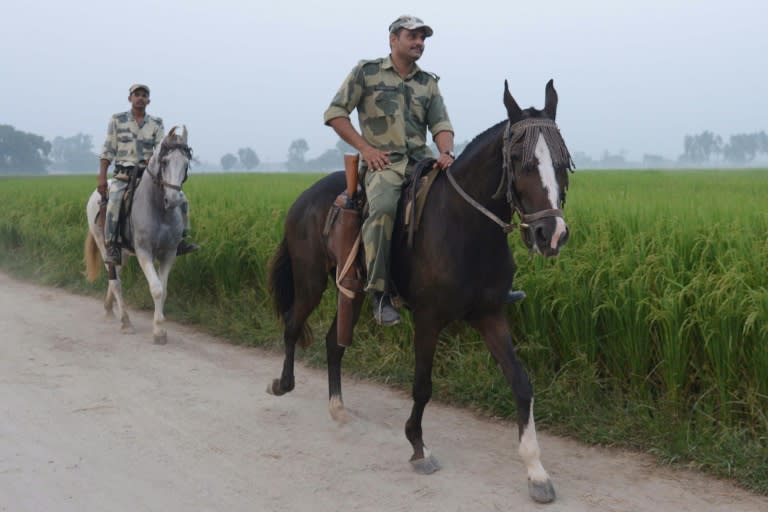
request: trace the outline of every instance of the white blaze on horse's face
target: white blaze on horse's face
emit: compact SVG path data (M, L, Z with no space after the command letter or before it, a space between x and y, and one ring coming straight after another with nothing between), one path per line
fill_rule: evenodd
M547 193L551 209L559 209L561 205L559 204L560 192L556 174L549 149L542 134L539 135L534 152L538 162L539 175L541 179L543 188L547 191ZM561 239L567 232L567 226L564 220L560 217L554 217L556 224L555 229L549 241L551 251L557 251ZM544 252L537 245L536 239L534 236L534 249L539 252Z

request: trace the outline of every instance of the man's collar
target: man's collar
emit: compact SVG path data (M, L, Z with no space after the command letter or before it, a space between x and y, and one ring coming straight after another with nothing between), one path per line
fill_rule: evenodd
M382 64L382 68L391 68L396 74L397 72L391 58L391 54L384 59ZM414 62L413 69L405 78L413 77L417 73L421 71L421 70L417 63Z

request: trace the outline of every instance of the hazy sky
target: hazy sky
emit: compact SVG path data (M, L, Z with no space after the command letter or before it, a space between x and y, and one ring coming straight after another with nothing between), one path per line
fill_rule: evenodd
M606 150L638 160L646 153L675 157L681 153L683 136L708 129L724 136L768 129L768 0L602 0L454 1L440 0L370 2L363 0L252 0L136 0L119 3L107 0L4 0L0 33L0 122L51 139L80 132L92 135L96 152L100 151L110 115L128 109L127 88L136 81L152 86L150 113L163 117L167 130L174 124L187 124L195 153L201 160L218 163L224 153L251 146L263 161L284 161L292 139L307 139L310 159L336 144L336 134L322 123L322 114L344 78L357 61L388 55L387 26L401 14L418 15L435 30L418 65L437 74L459 142L466 141L505 117L502 96L504 78L521 107L543 107L545 82L552 77L559 94L558 123L572 153L580 151L598 159Z

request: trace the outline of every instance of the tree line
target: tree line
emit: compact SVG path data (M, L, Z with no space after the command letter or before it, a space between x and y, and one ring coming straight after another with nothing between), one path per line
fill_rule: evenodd
M48 172L81 172L97 168L98 156L93 150L92 136L81 133L68 137L56 137L50 142L40 135L20 131L9 125L0 125L0 174L44 174ZM764 131L731 135L727 141L713 132L707 130L699 134L683 136L683 153L675 160L669 160L659 155L645 154L639 166L645 167L698 166L720 164L739 166L749 165L759 156L768 156L768 136ZM278 167L291 171L329 171L343 168L343 153L355 152L354 148L341 140L332 148L326 150L316 158L308 159L309 146L306 139L300 138L290 142L285 161ZM239 170L256 171L262 162L257 153L251 147L243 147L232 153L227 153L220 158L219 165L225 171ZM575 163L579 168L617 168L635 166L633 162L628 162L623 152L613 154L607 151L597 161L579 151L573 153ZM456 144L457 154L466 146L467 142Z
M719 135L708 130L696 135L685 135L684 140L684 152L680 158L681 163L687 163L698 165L710 163L718 159L726 163L737 165L745 165L753 161L759 154L768 155L768 136L764 131L731 135L727 142Z

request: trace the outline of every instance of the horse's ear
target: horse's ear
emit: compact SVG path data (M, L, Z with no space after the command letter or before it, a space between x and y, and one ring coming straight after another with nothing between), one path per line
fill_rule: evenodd
M185 125L182 125L182 143L186 145L187 144L188 136L188 132Z
M550 119L555 120L556 116L556 112L558 100L558 96L553 84L553 79L551 79L546 83L545 94L545 107L544 109Z
M170 131L166 137L169 139L173 139L173 138L175 135L176 126L173 126Z
M519 120L522 116L522 111L510 93L508 87L508 83L505 79L504 84L505 88L503 98L504 104L507 110L508 117L511 121L515 121Z

